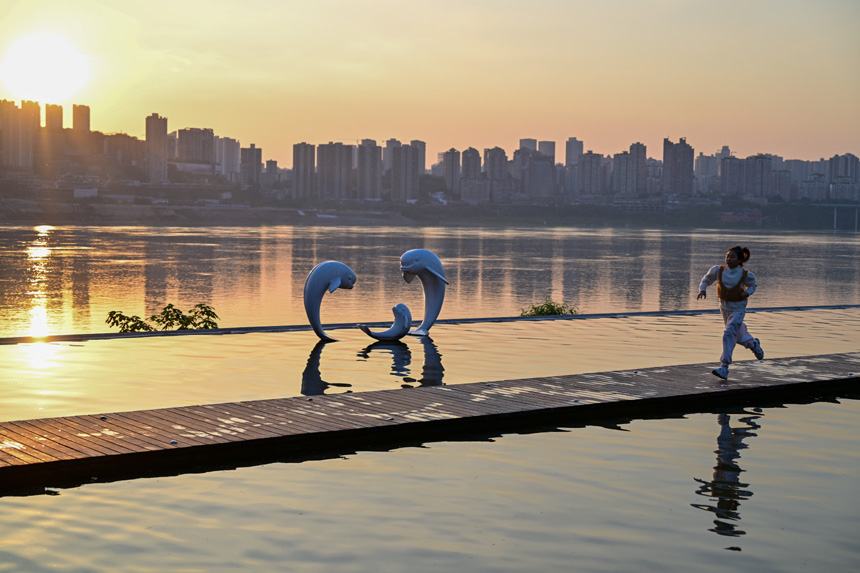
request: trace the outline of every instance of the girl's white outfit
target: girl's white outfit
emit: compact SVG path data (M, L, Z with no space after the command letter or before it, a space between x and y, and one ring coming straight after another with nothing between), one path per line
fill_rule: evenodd
M752 350L755 346L755 339L748 331L744 321L747 304L747 299L736 301L727 301L720 298L720 308L725 326L723 337L723 348L720 360L722 365L727 367L732 361L733 350L736 344ZM732 269L726 265L723 270L721 283L727 290L739 285L745 271L740 265ZM715 265L709 269L702 279L699 290L703 292L712 284L717 281L721 265ZM756 289L756 278L752 272L747 271L744 283L747 295L752 295Z

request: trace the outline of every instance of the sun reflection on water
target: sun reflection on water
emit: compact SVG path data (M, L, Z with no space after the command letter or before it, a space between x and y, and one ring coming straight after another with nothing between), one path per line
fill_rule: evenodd
M44 287L48 276L47 262L51 255L52 251L48 244L48 237L55 227L48 225L41 225L34 228L38 235L27 249L28 260L30 264L30 288L27 293L31 298L29 335L38 338L48 336L49 332L47 309L47 294Z

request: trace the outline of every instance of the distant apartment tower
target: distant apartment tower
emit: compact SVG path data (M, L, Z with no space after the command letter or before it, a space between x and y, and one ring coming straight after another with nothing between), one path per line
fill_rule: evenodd
M159 116L156 112L146 118L146 171L150 182L157 183L167 181L168 148L167 143L167 118Z
M454 195L460 195L461 165L461 153L457 150L452 148L443 153L443 164L445 184L447 189Z
M633 165L635 183L633 193L638 196L642 196L647 194L648 167L647 164L647 146L639 142L630 145L629 151Z
M636 167L632 155L628 152L623 152L614 155L612 161L612 194L616 196L625 196L630 197L636 195Z
M508 159L505 150L499 147L493 148L484 150L484 163L483 168L486 173L489 184L489 199L493 202L506 202L510 199L511 187L510 179L508 175Z
M578 188L583 195L597 196L603 194L604 186L603 155L596 154L589 150L581 156L578 171Z
M685 138L681 138L677 144L665 137L663 151L663 173L662 190L665 195L691 196L693 192L694 170L694 149L687 143Z
M63 107L60 105L46 104L45 109L45 128L51 131L59 131L63 129Z
M385 142L385 147L383 150L383 173L391 169L392 165L392 161L393 155L395 150L401 147L402 144L399 140L391 138Z
M391 202L416 202L418 198L419 170L419 151L410 145L403 145L394 149L392 153L391 180Z
M543 155L551 158L553 165L555 162L555 142L551 141L538 141L538 147L537 151Z
M305 199L313 196L315 168L315 146L305 142L293 144L293 168L294 198L299 199Z
M463 151L461 157L461 175L462 179L477 179L481 177L481 156L477 149L470 147Z
M215 165L216 161L215 137L213 129L207 128L186 128L178 131L178 158L180 162L187 163L199 163Z
M519 145L518 149L527 149L533 152L537 152L538 150L537 144L537 140L532 138L524 138L519 140Z
M376 144L376 140L366 139L361 141L358 147L357 158L357 174L358 184L357 195L359 199L371 201L380 201L382 198L382 148Z
M583 142L574 137L570 137L565 144L565 166L577 165L583 153Z
M410 141L410 145L417 154L418 170L419 176L426 174L426 145L425 141L415 140Z
M241 169L240 143L238 140L227 137L221 137L215 136L216 163L216 172L224 176L229 182L239 182Z
M343 200L351 198L352 194L350 187L352 164L353 147L339 142L335 143L331 142L327 144L321 144L317 146L317 185L319 198L330 200Z
M91 133L90 116L90 107L85 105L81 105L73 104L73 131L80 133Z
M252 143L249 148L240 148L240 174L242 183L246 185L256 186L261 184L262 180L262 149L257 147Z
M38 131L34 128L40 121L38 104L34 102L22 102L21 109L12 101L0 100L0 166L15 169L31 169L33 165L33 152L35 136Z

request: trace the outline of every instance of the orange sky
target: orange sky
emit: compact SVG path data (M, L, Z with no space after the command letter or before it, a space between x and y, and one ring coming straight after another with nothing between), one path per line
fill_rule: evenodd
M662 158L662 138L686 138L696 151L710 154L727 144L741 156L765 152L803 160L850 152L860 155L860 3L856 0L726 0L719 2L696 0L533 0L526 2L503 0L317 0L313 3L288 0L207 0L106 2L93 0L4 0L0 5L0 59L21 39L40 32L62 37L84 57L89 67L89 80L74 96L64 99L66 125L71 123L71 103L90 105L93 129L144 136L144 117L154 112L169 118L169 128L210 127L218 134L262 147L264 157L290 168L293 143L392 139L427 141L428 166L441 150L501 146L511 155L521 137L557 141L557 160L563 160L564 141L573 135L597 153L614 154L638 140L648 146L648 156ZM0 82L0 99L20 100L21 96Z

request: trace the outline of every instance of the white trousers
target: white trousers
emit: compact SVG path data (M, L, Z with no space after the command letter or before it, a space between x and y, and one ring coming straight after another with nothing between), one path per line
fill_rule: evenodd
M749 349L753 348L754 344L754 337L750 335L744 322L745 314L745 310L735 311L729 311L721 308L722 317L724 321L725 327L722 340L722 354L720 358L721 363L726 366L732 363L732 356L735 345L740 345Z

